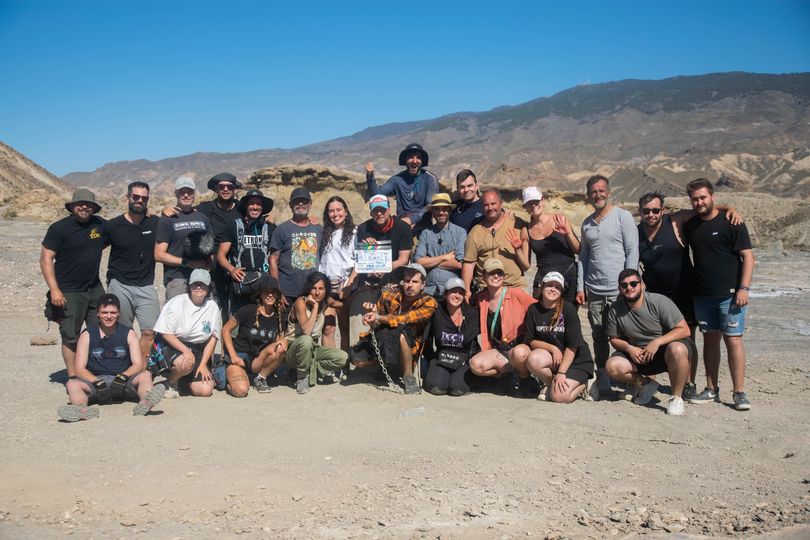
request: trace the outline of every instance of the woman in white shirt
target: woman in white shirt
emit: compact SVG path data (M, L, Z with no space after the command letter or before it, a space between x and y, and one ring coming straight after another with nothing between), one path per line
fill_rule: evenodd
M325 314L327 319L336 317L341 339L341 350L349 350L349 299L356 274L354 267L356 236L356 225L344 199L338 196L333 196L327 201L323 216L324 227L320 249L320 261L318 271L329 277L331 292L330 308ZM336 327L327 320L323 337L324 343L330 346L335 346L334 331Z
M209 367L221 330L222 324L220 310L215 301L210 298L211 278L208 271L196 268L189 277L188 294L175 296L165 304L154 327L156 334L156 347L162 348L161 355L172 364L167 374L167 388L164 398L179 397L178 382L188 384L191 395L207 397L212 395L215 382Z

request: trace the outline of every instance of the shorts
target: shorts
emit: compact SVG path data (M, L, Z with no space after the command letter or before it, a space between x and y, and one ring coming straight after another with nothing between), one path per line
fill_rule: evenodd
M695 314L701 333L721 331L725 336L743 336L745 328L745 316L747 312L747 306L737 306L734 302L734 296L724 297L715 297L695 296L694 301Z
M141 286L126 285L114 279L109 282L107 292L117 296L121 304L119 322L132 328L133 322L137 317L140 330L152 330L160 313L160 309L157 291L153 285Z
M88 326L97 324L97 301L100 296L104 294L104 290L100 282L97 286L87 291L77 292L65 292L66 306L64 310L64 316L59 322L60 335L64 344L74 344L78 341L78 337L84 323Z
M134 382L142 373L139 373L128 379L125 388L125 399L131 400L133 399L137 401L139 398ZM90 389L88 396L88 404L92 404L97 402L97 391L92 381L82 378L77 379L87 384ZM97 377L105 382L109 387L116 377L113 375L99 375Z
M668 367L665 358L666 350L667 346L661 346L651 361L645 364L639 364L633 360L625 353L621 351L614 351L611 356L615 356L624 358L630 361L637 369L637 373L644 375L656 375L661 373L668 372ZM687 346L690 362L697 358L697 350L695 344L690 337L681 340L677 340L671 343L682 343Z

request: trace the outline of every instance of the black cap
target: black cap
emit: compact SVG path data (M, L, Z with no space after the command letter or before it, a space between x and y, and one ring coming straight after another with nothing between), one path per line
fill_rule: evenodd
M417 153L421 155L420 156L422 163L422 167L427 167L429 160L428 154L419 143L410 143L399 155L399 165L404 166L406 165L406 161L408 156L413 153Z
M290 199L291 204L295 199L305 199L311 202L312 200L309 190L303 187L296 187L292 192Z
M258 286L258 291L260 292L269 289L277 290L280 291L278 280L268 274L262 274L259 279Z
M221 182L228 182L234 185L235 188L243 188L242 184L238 181L234 175L230 173L224 172L225 173L220 173L214 176L208 181L207 186L208 190L216 191L217 185Z
M261 191L257 189L250 189L241 199L237 208L240 213L244 215L246 214L246 209L248 201L251 197L258 197L262 202L262 215L267 214L271 212L274 206L274 201L267 197L265 197Z

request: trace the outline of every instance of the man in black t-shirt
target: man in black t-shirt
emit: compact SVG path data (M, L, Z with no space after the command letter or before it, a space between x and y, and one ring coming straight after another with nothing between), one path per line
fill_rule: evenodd
M685 235L693 254L695 273L695 314L701 331L704 335L704 360L707 382L706 389L688 401L692 403L720 402L718 382L721 337L726 345L733 388L733 398L736 410L750 410L750 402L744 390L745 354L743 339L745 320L754 265L754 258L751 242L745 224L732 225L721 214L715 205L712 183L705 179L697 179L687 184L687 191L693 208L697 214L685 224Z
M456 185L458 197L453 203L457 206L451 213L450 218L450 222L462 228L469 233L472 228L484 219L483 201L482 201L479 189L479 184L475 175L470 169L464 169L457 174L456 181Z
M99 269L104 245L102 237L106 221L94 215L102 208L95 200L95 193L83 188L76 190L71 201L65 204L65 208L71 215L52 224L48 229L42 244L40 259L40 269L49 289L46 310L50 311L49 319L59 322L60 333L62 341L62 354L69 377L76 375L74 367L77 340L83 323L88 325L97 323L96 312L97 300L105 292L99 279Z
M127 190L127 212L110 220L106 224L103 237L105 246L111 246L107 274L107 291L116 295L120 302L120 323L131 328L136 317L140 330L140 349L144 357L148 356L154 337L153 327L159 315L160 307L154 283L155 268L154 249L158 220L157 216L146 216L150 190L149 185L143 182L137 181L129 184Z

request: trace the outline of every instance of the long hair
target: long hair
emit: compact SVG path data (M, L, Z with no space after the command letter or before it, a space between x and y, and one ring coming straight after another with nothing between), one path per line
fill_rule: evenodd
M355 232L356 228L347 204L343 198L339 196L332 196L326 203L323 213L323 231L319 254L322 254L331 243L332 236L336 229L334 225L329 218L328 210L331 203L338 202L342 205L346 213L346 217L341 228L343 232L341 243L341 247L346 248L350 248L352 234Z
M314 286L316 284L320 281L324 281L325 295L319 306L319 312L323 313L324 308L326 307L328 298L331 293L331 285L330 280L324 273L318 272L314 272L308 276L305 282L301 296L306 297Z
M565 300L564 299L562 292L561 293L553 307L554 310L551 318L549 322L550 328L555 328L558 324L562 315ZM542 295L542 290L548 284L543 284L541 288L541 297Z
M281 311L279 304L281 297L280 291L273 289L278 293L276 296L276 300L273 305L273 311L271 315L275 317L277 325L278 332L278 336L282 335L282 330ZM261 291L257 296L256 317L255 315L254 327L258 329L259 327L259 322L260 314L259 307L262 303L261 298Z

